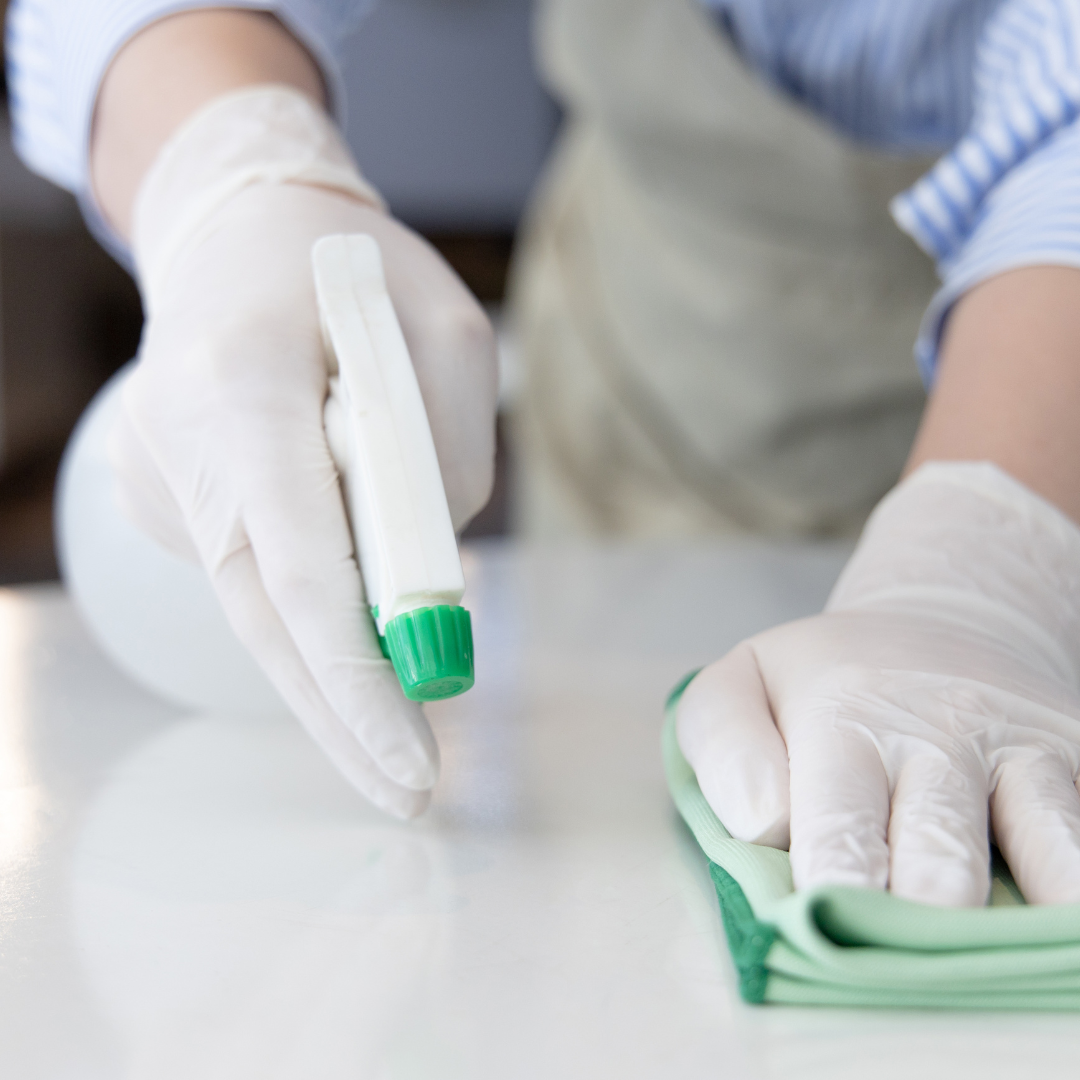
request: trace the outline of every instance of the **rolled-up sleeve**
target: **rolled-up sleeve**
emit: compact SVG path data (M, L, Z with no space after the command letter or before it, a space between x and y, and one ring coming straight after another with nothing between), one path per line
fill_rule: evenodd
M860 142L895 151L945 152L935 167L912 188L892 201L894 219L936 262L943 282L924 318L914 352L926 383L932 382L943 327L953 303L979 282L1006 270L1038 264L1080 265L1080 0L809 0L700 0L718 14L748 61L772 82Z
M1080 4L1063 0L1013 0L1002 5L985 27L975 58L972 119L965 135L914 187L894 199L893 218L936 260L943 283L924 319L915 353L925 380L932 381L942 329L952 304L974 285L1005 270L1050 263L1080 268L1080 41Z
M323 70L333 108L340 120L345 99L339 59L340 42L370 7L370 0L15 0L9 8L5 38L7 73L15 148L28 167L77 195L92 228L115 253L123 255L94 203L89 182L89 142L94 106L100 81L117 51L139 30L166 16L188 10L215 8L247 9L275 14L308 49Z

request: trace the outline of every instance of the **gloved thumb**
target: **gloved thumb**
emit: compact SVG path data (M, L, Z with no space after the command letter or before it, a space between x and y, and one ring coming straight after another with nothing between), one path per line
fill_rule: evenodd
M677 737L681 750L695 772L702 794L734 838L783 849L789 846L790 805L788 764L786 746L775 724L762 678L750 642L746 642L702 671L689 685L677 706Z

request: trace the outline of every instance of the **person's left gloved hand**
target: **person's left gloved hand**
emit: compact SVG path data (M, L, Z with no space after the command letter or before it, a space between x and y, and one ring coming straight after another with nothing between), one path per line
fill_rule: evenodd
M795 888L837 884L885 889L909 899L947 905L979 905L989 892L989 825L1026 899L1034 903L1080 902L1080 533L1059 511L993 466L981 464L925 465L879 505L823 614L759 634L696 676L677 706L678 740L708 802L735 838L781 847L789 846Z

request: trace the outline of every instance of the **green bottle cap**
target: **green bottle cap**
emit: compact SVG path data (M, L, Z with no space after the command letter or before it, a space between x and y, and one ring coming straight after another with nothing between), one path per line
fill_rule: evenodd
M416 701L433 701L455 696L469 690L474 684L473 647L470 612L461 606L439 605L412 610L396 617L387 624L381 643L384 654L391 660L406 697Z

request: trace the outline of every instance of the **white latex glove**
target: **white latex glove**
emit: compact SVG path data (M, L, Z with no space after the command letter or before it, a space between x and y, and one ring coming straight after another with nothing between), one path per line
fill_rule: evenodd
M220 98L187 122L162 151L140 188L135 214L133 247L148 318L136 367L124 389L122 414L110 450L125 514L170 550L201 559L234 630L309 732L351 782L380 807L405 818L423 811L439 770L436 742L419 706L404 698L390 663L383 659L368 611L323 421L331 362L323 350L311 266L311 244L328 233L369 233L381 246L388 286L417 371L456 528L460 528L488 498L493 469L496 368L494 336L481 308L433 248L387 215L359 174L330 121L300 94L285 87L259 87Z
M880 504L822 614L759 634L704 670L688 687L678 709L678 739L709 803L736 838L787 848L797 889L835 883L884 889L906 898L944 905L979 905L987 900L989 885L988 823L1026 899L1034 903L1080 902L1080 564L1080 529L1049 504L990 464L958 463L923 466Z

